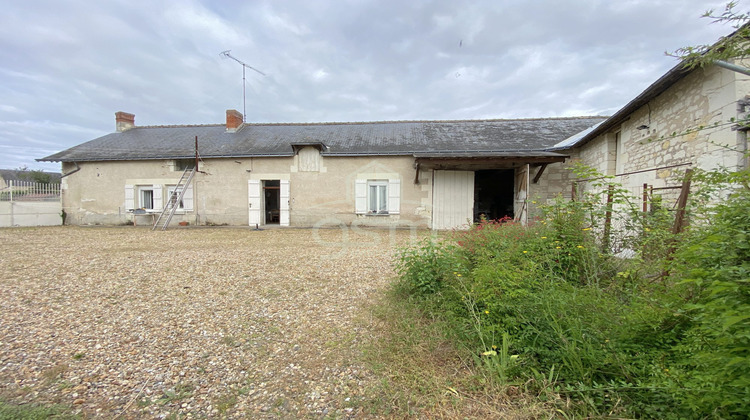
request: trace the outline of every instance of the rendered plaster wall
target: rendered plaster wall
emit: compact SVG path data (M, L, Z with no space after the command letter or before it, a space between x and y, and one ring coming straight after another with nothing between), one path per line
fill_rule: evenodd
M151 222L152 216L135 216L126 208L125 197L125 185L163 185L166 196L166 185L176 185L182 172L174 170L173 160L151 160L147 161L85 162L79 163L79 171L73 163L63 163L62 168L63 173L72 173L61 180L63 210L66 215L66 224L77 225L114 225L130 223L146 224ZM188 221L192 223L194 219L192 213L182 213L174 215L173 222Z
M248 180L288 180L290 188L290 225L302 227L331 227L344 225L377 226L428 227L431 213L424 206L426 193L424 185L414 185L413 157L328 157L313 153L305 148L293 157L266 158L226 159L206 160L200 169L211 175L198 174L196 180L196 198L199 223L239 225L248 225ZM355 215L354 187L356 179L398 179L400 183L400 214L381 216Z
M172 220L173 224L182 221L202 225L206 224L247 226L249 222L248 199L248 180L288 180L290 187L290 225L304 227L332 227L344 225L408 227L428 228L431 218L431 179L429 172L420 172L420 184L414 184L415 171L411 157L328 157L304 149L293 157L277 157L222 159L207 159L202 161L193 181L193 211L178 211ZM67 215L66 223L75 225L96 224L112 225L129 223L135 220L138 225L152 223L153 216L135 216L126 210L125 185L164 185L163 199L166 199L166 186L176 184L182 172L175 169L172 160L105 162L79 162L80 170L63 179L62 190L63 209ZM372 216L355 214L354 188L356 179L398 179L400 183L400 214ZM63 172L68 173L76 169L73 164L63 164Z

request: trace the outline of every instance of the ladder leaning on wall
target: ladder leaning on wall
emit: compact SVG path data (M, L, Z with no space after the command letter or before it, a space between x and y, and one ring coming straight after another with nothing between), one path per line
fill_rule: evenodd
M195 173L195 168L186 168L176 186L169 196L161 213L153 225L152 230L155 230L162 222L161 231L166 230L173 216L178 208L179 208L186 190L190 183Z

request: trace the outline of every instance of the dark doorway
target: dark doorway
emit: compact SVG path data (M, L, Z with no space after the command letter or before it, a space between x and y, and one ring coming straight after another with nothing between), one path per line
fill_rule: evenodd
M474 194L474 221L478 222L482 216L490 220L496 220L505 217L514 218L514 171L511 169L502 169L500 170L481 170L475 171Z
M280 220L280 180L267 180L263 182L265 224L279 224Z

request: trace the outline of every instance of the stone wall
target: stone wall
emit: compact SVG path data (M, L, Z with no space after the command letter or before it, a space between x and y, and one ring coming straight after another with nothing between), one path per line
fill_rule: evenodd
M720 167L737 169L742 161L741 154L729 149L746 147L746 137L744 132L734 130L735 121L738 117L737 102L750 92L749 77L716 67L697 69L634 112L617 127L580 147L580 161L608 175L618 175L617 181L637 194L645 183L658 188L678 184L686 168L714 169ZM640 173L632 173L645 170L654 170Z

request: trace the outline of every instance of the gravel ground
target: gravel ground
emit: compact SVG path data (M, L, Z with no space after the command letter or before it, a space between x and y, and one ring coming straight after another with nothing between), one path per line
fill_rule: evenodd
M191 228L156 232L141 228L0 228L0 395L11 402L63 403L87 417L160 418L252 417L257 418L355 418L371 416L362 408L367 388L376 378L357 362L362 343L370 339L365 308L393 277L393 249L415 239L413 231L343 230Z

